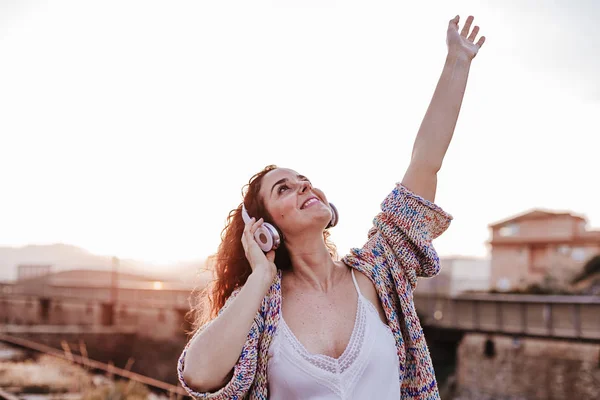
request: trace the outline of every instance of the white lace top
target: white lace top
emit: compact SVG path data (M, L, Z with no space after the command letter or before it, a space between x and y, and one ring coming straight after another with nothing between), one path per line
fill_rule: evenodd
M285 322L282 314L274 337L269 349L267 370L269 390L269 399L274 400L312 399L327 400L365 399L370 398L381 400L400 398L399 363L395 341L390 328L382 322L374 305L367 299L362 296L352 269L352 276L358 295L358 304L354 327L348 344L342 355L337 359L329 356L309 353L294 335Z

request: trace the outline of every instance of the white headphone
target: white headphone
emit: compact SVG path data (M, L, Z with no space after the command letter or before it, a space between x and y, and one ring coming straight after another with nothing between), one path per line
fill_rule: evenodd
M260 248L266 253L272 250L276 250L280 245L282 236L276 227L266 222L263 222L262 226L257 229L254 235L254 237ZM332 203L328 203L332 212L332 217L326 229L337 225L339 218L337 208ZM244 223L249 223L251 219L245 208L245 206L242 202L242 216Z

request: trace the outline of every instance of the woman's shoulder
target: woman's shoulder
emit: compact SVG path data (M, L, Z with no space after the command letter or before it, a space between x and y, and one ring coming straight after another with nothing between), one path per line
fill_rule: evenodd
M386 323L386 317L381 303L379 297L376 286L372 280L363 272L357 269L353 269L355 277L361 293L363 297L364 297L374 305L378 312L382 322Z

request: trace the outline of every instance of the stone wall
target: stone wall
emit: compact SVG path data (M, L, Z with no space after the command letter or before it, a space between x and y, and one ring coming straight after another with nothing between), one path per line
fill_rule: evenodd
M454 399L575 399L579 400L598 399L600 395L600 344L555 341L551 340L475 334L466 334L459 345L456 372L457 394Z

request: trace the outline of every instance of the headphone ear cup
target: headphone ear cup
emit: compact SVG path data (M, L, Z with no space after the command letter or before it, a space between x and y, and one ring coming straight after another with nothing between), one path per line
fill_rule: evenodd
M336 226L339 220L339 214L337 209L334 205L333 203L329 203L330 208L332 212L332 217L329 223L326 228L327 229Z
M281 236L276 228L272 225L268 223L264 223L261 227L256 230L254 237L260 248L266 253L279 247L281 243Z

